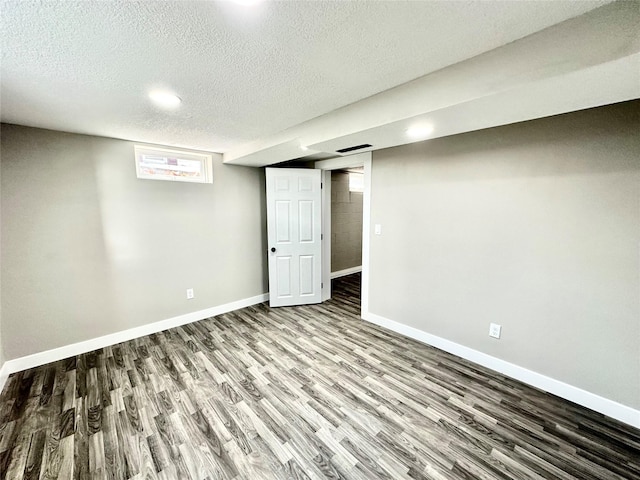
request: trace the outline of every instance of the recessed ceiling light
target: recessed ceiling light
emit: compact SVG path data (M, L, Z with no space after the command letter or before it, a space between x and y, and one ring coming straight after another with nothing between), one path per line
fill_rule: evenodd
M308 147L304 146L300 145L302 146L300 146L301 150L306 151L310 150L309 149Z
M180 105L181 101L179 97L172 93L168 91L164 90L154 90L149 93L149 98L157 105L164 108L175 108Z
M406 134L410 137L416 139L425 138L429 136L433 131L433 127L430 125L426 125L417 125L413 126L406 130Z

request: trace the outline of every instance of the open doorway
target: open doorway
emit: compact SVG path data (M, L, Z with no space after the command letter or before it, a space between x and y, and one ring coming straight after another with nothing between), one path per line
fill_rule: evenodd
M323 301L332 297L331 282L351 283L351 286L345 285L352 295L358 294L362 313L368 310L368 301L369 219L370 192L371 152L359 154L315 162L315 168L322 170L323 185L322 216L324 241L323 246ZM359 188L345 181L350 171L359 175L360 184ZM353 233L353 225L346 225L354 221L354 210L358 211L359 219L356 224L360 230L359 234ZM360 255L360 262L352 260L354 250ZM346 245L340 245L333 240L341 241L340 237L346 238ZM335 171L338 185L331 180ZM331 227L336 227L338 236L333 238L334 229ZM334 185L341 190L333 194ZM334 253L332 247L336 247L340 251ZM355 288L355 281L360 288Z
M337 278L361 272L362 268L362 243L364 166L330 171L331 179L331 244L331 279Z

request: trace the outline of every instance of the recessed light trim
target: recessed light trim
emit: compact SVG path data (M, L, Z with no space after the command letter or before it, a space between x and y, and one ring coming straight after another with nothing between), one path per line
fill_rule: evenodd
M178 107L181 103L181 100L178 96L171 92L166 90L152 90L149 94L149 98L158 106L169 109Z
M429 125L422 124L420 125L415 125L407 129L406 132L407 136L414 139L421 139L427 137L433 133L433 126Z

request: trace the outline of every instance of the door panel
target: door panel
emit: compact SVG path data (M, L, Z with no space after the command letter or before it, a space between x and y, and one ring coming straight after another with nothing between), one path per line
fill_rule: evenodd
M291 201L276 201L276 225L277 243L279 244L291 242L290 230L291 220L290 209L291 211Z
M287 256L281 256L277 258L276 265L277 272L276 273L277 281L276 283L277 297L283 299L292 297L291 288L292 270L291 261L291 257Z
M276 181L276 187L275 187L277 191L289 191L290 187L289 186L289 178L284 177L280 176L281 177L276 178L275 183Z
M311 192L313 189L313 184L312 179L311 179L307 177L301 177L298 179L299 191L300 192Z
M270 298L270 306L287 306L321 302L321 174L320 170L304 169L290 169L266 168L267 192L267 213Z
M305 243L314 242L313 233L314 220L313 209L313 201L304 200L299 202L299 236L300 242Z
M314 291L313 292L314 257L310 255L304 255L300 257L300 296L306 296L313 295Z

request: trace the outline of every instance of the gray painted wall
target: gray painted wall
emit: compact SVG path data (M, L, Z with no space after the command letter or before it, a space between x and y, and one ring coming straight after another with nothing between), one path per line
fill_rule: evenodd
M640 405L640 146L640 101L636 101L373 152L371 224L383 224L383 235L371 235L370 312L377 314L507 361L637 409ZM490 321L504 326L500 341L487 336Z
M331 195L332 199L331 208L331 271L335 272L362 265L362 234L363 212L363 193L349 191L349 173L334 170L331 174Z
M214 155L213 184L196 184L136 179L132 142L7 125L3 125L1 146L2 270L2 332L5 339L5 358L10 359L54 348L258 295L267 291L264 175L261 169L223 165L219 155ZM186 288L195 288L195 299L186 300Z

